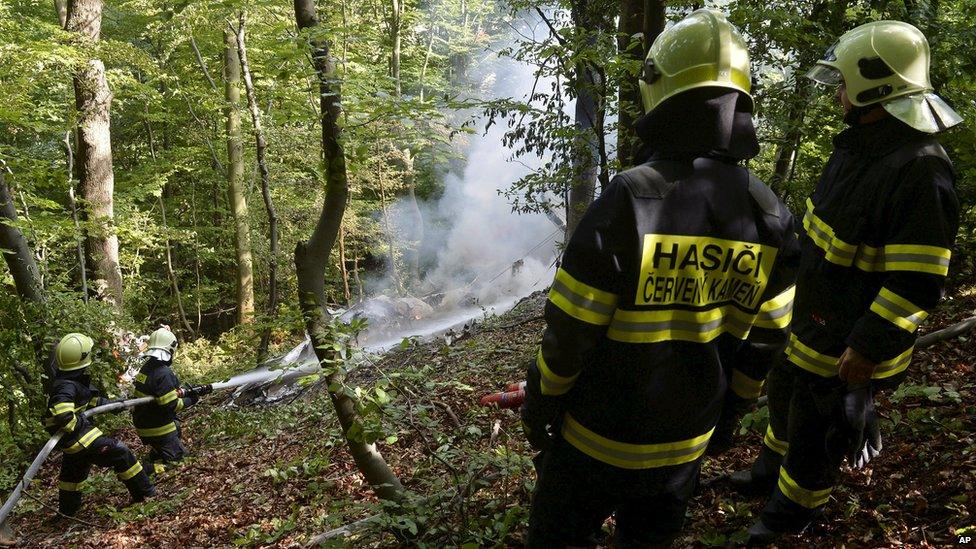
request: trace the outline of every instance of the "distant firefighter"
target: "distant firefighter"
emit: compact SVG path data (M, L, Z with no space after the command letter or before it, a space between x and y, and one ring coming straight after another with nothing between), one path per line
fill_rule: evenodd
M49 396L47 413L44 422L46 429L52 434L60 432L64 433L57 446L64 454L60 473L59 492L59 511L68 516L75 515L82 505L81 487L88 477L92 464L113 469L128 489L134 503L157 494L142 465L124 444L103 434L83 413L86 409L109 402L91 384L88 368L92 361L93 341L88 336L78 333L72 333L62 337L55 350L58 371Z

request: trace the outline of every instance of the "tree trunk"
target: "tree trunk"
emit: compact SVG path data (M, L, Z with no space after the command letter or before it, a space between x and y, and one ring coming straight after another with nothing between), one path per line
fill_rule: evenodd
M583 61L575 66L572 84L576 98L574 116L576 134L572 157L573 176L568 193L566 233L565 237L567 242L596 194L596 185L601 166L605 164L605 146L603 138L602 125L604 111L603 92L604 83L600 69L589 62ZM572 19L577 32L587 34L586 47L596 47L598 43L599 27L599 15L593 13L594 8L582 0L572 2Z
M351 301L351 295L349 281L349 275L346 263L345 238L345 231L341 226L338 239L339 249L339 262L343 285L345 304L349 305Z
M239 15L239 26L236 33L236 38L248 105L254 131L257 163L260 173L262 194L268 218L269 230L269 293L267 314L270 321L276 317L278 306L277 271L277 260L279 249L278 217L270 193L270 179L266 161L266 153L267 145L263 132L261 119L246 51L245 40L245 15L243 11ZM258 353L259 362L266 358L270 341L271 329L270 325L262 332Z
M415 289L419 288L421 280L420 271L420 255L425 233L424 226L424 219L416 195L416 185L414 169L414 158L409 148L402 149L404 164L404 172L407 183L408 195L413 216L412 231L409 248L409 256L407 260L408 274L410 278L410 283Z
M316 32L309 36L319 88L322 142L326 179L326 194L320 217L308 241L297 243L295 257L300 305L317 358L327 368L336 358L329 341L327 314L325 310L325 276L331 252L337 237L349 194L346 170L341 138L341 113L340 90L334 74L334 66L329 55L328 44ZM352 440L346 436L349 450L358 468L381 499L396 501L402 497L402 485L373 444ZM354 403L341 389L343 379L338 371L331 371L327 376L329 394L344 433L348 434L358 418ZM314 0L293 0L298 28L304 31L314 29L319 25Z
M240 78L240 64L236 39L233 32L226 28L224 32L225 47L224 52L224 77L226 133L228 155L227 176L228 196L235 225L237 266L237 321L241 324L253 321L254 305L252 253L250 240L248 210L243 185L243 161L240 123L240 116L237 108L240 98L239 82Z
M392 0L392 16L390 22L390 29L392 48L390 63L391 69L391 75L394 81L396 97L400 97L402 88L400 72L401 60L401 26L403 10L403 4L402 0Z
M39 271L25 236L17 226L18 217L14 201L5 180L5 166L0 162L0 248L3 252L3 256L13 278L15 287L21 300L25 302L40 303L45 299L40 280Z
M119 258L119 245L114 226L114 178L110 130L110 108L113 97L106 80L104 64L99 60L93 59L83 63L73 77L78 124L76 167L83 207L83 217L86 221L86 247L89 263L94 267L96 292L115 307L121 310L123 289ZM102 12L102 0L71 0L65 25L68 31L79 34L83 40L92 46L99 41Z
M59 24L61 28L65 28L67 21L67 17L68 9L67 0L54 0L55 9L58 17Z
M635 122L644 114L638 82L641 75L644 56L644 49L642 37L644 18L644 0L619 0L619 12L617 42L617 47L620 57L638 68L636 74L627 73L621 80L618 92L618 133L617 142L618 160L622 168L630 167L640 148L640 141L634 129Z

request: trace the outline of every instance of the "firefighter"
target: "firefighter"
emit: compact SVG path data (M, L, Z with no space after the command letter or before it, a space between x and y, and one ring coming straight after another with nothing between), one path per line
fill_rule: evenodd
M749 531L753 543L768 543L784 533L800 531L821 513L836 483L844 457L852 467L861 467L877 455L882 448L873 398L876 390L893 388L906 376L919 326L940 300L959 220L953 166L934 135L962 121L934 92L929 79L929 46L923 34L910 24L893 20L863 24L843 35L806 76L820 83L839 87L836 95L849 127L834 137L835 148L812 195L806 200L792 329L784 360L775 367L768 379L770 422L761 454L750 471L737 472L732 479L737 486L773 492L758 521Z
M616 545L666 546L679 534L705 451L717 453L730 443L734 416L758 396L770 362L786 344L798 250L791 213L766 186L739 163L759 153L753 122L749 59L744 39L720 12L703 8L660 34L648 52L640 85L645 112L636 129L653 154L648 162L618 174L584 215L569 242L545 307L546 326L539 353L527 371L526 399L521 409L524 431L533 448L541 451L527 537L528 547L594 546L606 517L616 515Z
M59 512L68 516L75 515L82 505L81 486L88 478L92 464L113 469L129 491L135 504L157 493L141 464L124 444L103 434L83 413L87 408L109 403L91 384L88 368L92 361L93 343L92 339L80 333L70 333L62 338L55 349L55 359L58 370L51 388L44 424L50 434L64 433L56 446L63 451L63 458L59 479Z
M155 402L132 409L133 423L142 442L151 448L146 465L154 475L165 471L167 467L179 462L185 457L186 451L182 443L180 430L176 414L198 402L199 396L194 389L188 386L181 387L179 380L171 368L175 351L178 345L175 335L168 328L159 328L150 335L144 363L135 378L134 397L155 397Z

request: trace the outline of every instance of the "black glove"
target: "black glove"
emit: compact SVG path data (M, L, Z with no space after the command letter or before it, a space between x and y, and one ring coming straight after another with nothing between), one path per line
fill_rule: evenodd
M525 399L520 409L523 430L532 448L538 451L543 451L551 448L558 426L558 422L561 417L561 409L555 405L545 402L549 399L532 396L530 391L526 391Z
M723 454L733 446L733 437L740 424L740 417L752 406L752 401L743 399L729 392L726 398L720 417L709 440L705 455L716 457Z
M846 457L850 466L856 469L862 468L881 453L882 444L873 397L873 389L868 385L854 389L849 389L841 398L835 414L834 424L828 429L825 442L828 455L838 463Z

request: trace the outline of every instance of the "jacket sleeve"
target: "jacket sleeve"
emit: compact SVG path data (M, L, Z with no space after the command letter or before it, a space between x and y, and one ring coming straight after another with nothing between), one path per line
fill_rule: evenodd
M554 279L545 308L546 327L536 359L528 368L526 391L531 398L552 402L571 389L583 366L583 354L592 349L605 334L617 305L621 273L617 250L621 249L620 226L621 213L626 206L625 191L617 181L610 183L605 192L589 208L572 235Z
M779 204L780 216L783 221L783 237L769 281L764 291L759 312L747 338L735 356L730 373L729 385L732 395L745 400L754 400L760 396L766 375L774 362L786 346L789 336L795 290L795 282L800 259L800 249L795 226L795 220L785 205Z
M48 400L48 413L50 417L48 424L65 433L71 433L75 428L78 421L78 414L81 410L76 410L74 401L75 399L75 392L73 384L59 384L53 391Z
M194 405L199 401L199 397L195 395L190 395L188 396L184 396L178 397L175 406L174 411L178 413L179 412ZM173 371L169 369L168 374L171 378L171 382L175 387L179 388L180 386L179 380Z
M156 376L156 381L152 394L155 398L156 404L164 408L173 413L182 408L182 403L178 393L178 384L176 376L170 369L167 368L162 371L157 371Z
M883 285L867 311L856 323L847 339L847 345L876 364L884 364L874 376L878 379L892 375L903 369L898 367L910 359L918 327L942 298L952 248L958 228L959 204L953 187L954 175L950 166L937 157L922 157L909 164L903 171L903 176L886 207L889 213L883 248L875 252L873 268L884 273Z

